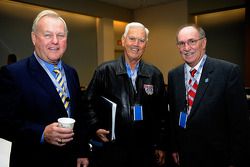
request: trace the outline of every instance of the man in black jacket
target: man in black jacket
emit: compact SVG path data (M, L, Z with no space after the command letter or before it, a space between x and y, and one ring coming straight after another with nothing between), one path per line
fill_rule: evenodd
M162 73L157 68L142 61L141 59L146 47L148 40L148 29L139 23L134 22L128 24L122 37L122 45L124 48L124 53L121 57L114 61L104 63L97 68L87 91L87 97L89 104L89 112L91 128L102 146L99 151L100 155L94 161L98 166L127 167L151 167L153 163L164 164L165 158L165 153L163 150L162 138L164 135L162 127L163 115L167 113L167 106L165 101L165 87ZM96 103L97 99L102 96L110 100L117 104L115 122L115 139L111 141L109 138L111 131L102 124L107 121L105 117L108 113L104 113L104 108L100 107L100 103Z

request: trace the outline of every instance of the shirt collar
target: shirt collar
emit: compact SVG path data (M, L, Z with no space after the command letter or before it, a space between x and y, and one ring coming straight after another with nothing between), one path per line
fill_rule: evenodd
M43 61L47 69L53 74L54 66L56 65L47 62L42 59L38 56L37 56L35 52L34 53L35 57L40 60ZM60 59L57 65L57 66L60 71L62 68L62 62Z
M128 74L130 78L133 74L137 74L139 66L139 63L137 63L134 71L131 70L133 69L131 69L129 64L126 62L125 66L126 65L127 74Z
M198 69L201 63L203 58L205 57L203 56L195 67L193 67L193 68L186 63L185 64L187 71L192 71L190 70L196 69L198 72Z

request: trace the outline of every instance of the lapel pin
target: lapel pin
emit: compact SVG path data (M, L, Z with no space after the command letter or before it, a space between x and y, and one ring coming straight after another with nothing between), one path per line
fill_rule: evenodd
M209 79L207 77L205 80L205 83L208 83L209 81Z

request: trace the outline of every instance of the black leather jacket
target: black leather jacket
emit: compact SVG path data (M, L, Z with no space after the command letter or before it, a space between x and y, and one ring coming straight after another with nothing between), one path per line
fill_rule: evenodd
M162 126L166 118L165 116L167 112L167 102L165 98L165 87L162 73L155 67L145 63L141 59L139 66L136 82L137 92L133 88L131 79L128 76L126 69L124 55L116 60L104 63L97 68L87 90L87 96L91 128L94 133L98 129L102 128L103 116L99 113L103 111L97 111L95 102L97 97L104 96L117 104L116 120L115 133L117 142L119 142L131 145L131 143L138 144L148 144L158 146L163 144L164 127ZM133 112L132 107L136 104L142 105L143 111L143 121L133 121Z

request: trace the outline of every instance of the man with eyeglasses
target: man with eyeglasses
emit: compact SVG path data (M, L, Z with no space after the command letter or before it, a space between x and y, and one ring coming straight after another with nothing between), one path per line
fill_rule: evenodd
M101 167L152 167L153 164L163 165L165 161L164 143L163 139L164 133L163 125L165 120L164 114L168 113L165 98L165 88L162 74L155 66L145 63L142 59L148 40L149 30L140 23L133 22L128 24L122 37L122 45L124 48L124 54L117 59L109 62L105 62L96 69L87 91L87 98L89 102L89 111L91 127L93 133L96 139L99 143L98 149L96 142L92 142L94 146L93 151L94 157L92 166ZM105 122L110 121L108 124L111 124L111 118L110 114L104 108L99 105L103 103L98 102L100 97L104 97L112 101L117 104L115 119L115 135L111 137L112 130L110 126L106 126Z
M68 30L65 21L55 12L51 10L44 10L38 14L33 23L31 36L34 47L34 53L30 56L12 65L7 66L1 69L0 86L0 103L1 107L0 114L0 136L12 142L10 157L10 167L18 167L22 166L27 167L81 167L79 166L87 167L89 162L87 157L89 152L87 132L84 119L81 115L83 111L79 81L76 70L65 64L61 59L67 47L67 38ZM60 127L57 121L59 117L70 117L76 120L74 129ZM58 73L60 71L58 76L54 68L55 66Z
M233 64L225 61L212 58L207 56L206 51L207 40L204 30L200 27L196 25L184 25L177 32L177 47L185 63L170 71L168 75L168 97L170 106L171 124L172 122L171 137L172 155L176 163L183 167L246 167L246 162L250 161L246 159L247 147L247 135L249 128L249 117L243 83L238 65Z

